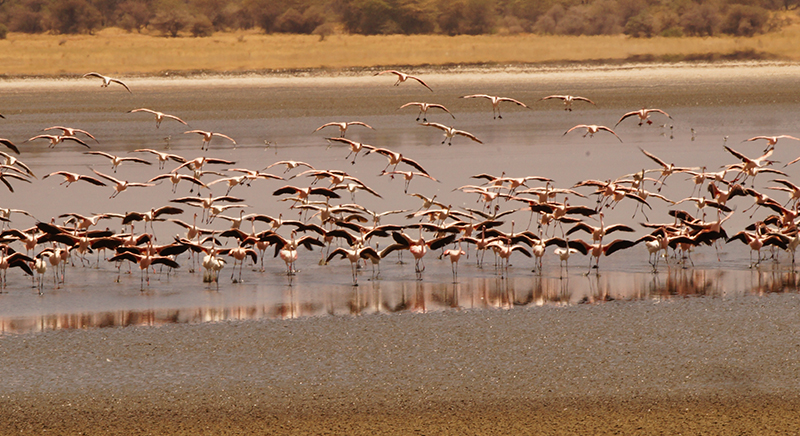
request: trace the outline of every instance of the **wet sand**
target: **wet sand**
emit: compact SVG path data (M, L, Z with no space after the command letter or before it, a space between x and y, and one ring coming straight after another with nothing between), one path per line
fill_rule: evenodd
M505 311L482 310L438 313L311 318L289 321L231 322L160 327L62 331L4 337L0 353L3 381L0 409L1 433L112 434L538 434L795 434L800 426L800 295L785 294L731 299L706 298L533 308Z
M728 297L611 301L589 305L554 305L474 310L457 309L432 312L323 317L60 331L0 336L0 433L238 434L251 433L286 434L673 434L798 433L800 400L800 297L795 293ZM658 103L677 106L676 141L628 127L627 148L639 143L658 154L673 152L694 156L723 155L721 136L731 134L737 142L757 130L792 130L795 120L778 109L797 109L796 67L721 68L677 72L645 69L646 77L621 68L606 72L556 73L541 78L526 99L557 89L597 89L610 102L601 109L588 109L565 121L560 107L537 110L535 116L559 117L559 124L538 136L539 153L559 163L536 168L557 172L565 159L613 144L614 138L585 142L569 137L571 147L555 153L547 149L580 114L614 121L621 109L641 102L640 89L660 88ZM275 92L281 103L254 116L234 114L243 132L275 113L291 123L274 121L277 134L293 139L310 131L334 111L341 100L329 85L313 98L294 101L296 93ZM470 159L498 173L513 151L529 146L528 130L496 127L482 106L462 116L493 135L511 132L491 162L479 148ZM366 102L354 96L369 95L354 81L343 88L353 93L344 112L358 117L375 107L374 117L397 116L396 108L416 93ZM296 143L279 135L280 144L293 144L269 159L290 158L314 139L314 152L323 155L325 145L317 137ZM41 113L7 126L16 139L45 123ZM69 200L86 209L100 203L96 191L72 189ZM585 163L572 170L598 177L620 173L616 166ZM251 133L238 153L264 159L260 133ZM447 149L431 147L427 154L435 170L445 172ZM446 92L453 100L481 76L462 76ZM134 105L106 94L109 119ZM468 165L452 172L451 181L463 180L477 168ZM136 276L128 289L138 303L153 297L139 293ZM130 197L134 208L150 207L153 198ZM689 142L688 129L700 120L699 142ZM10 294L33 304L33 292L27 289ZM508 77L517 90L527 87L526 77ZM24 90L9 96L12 102L30 100ZM25 208L37 202L22 195L15 206ZM98 115L90 126L102 131L107 121ZM130 147L122 134L109 147ZM178 150L197 149L196 141L187 140ZM347 287L346 264L336 280ZM52 156L36 155L45 170ZM520 174L529 164L520 160L513 171ZM187 279L181 291L201 285ZM509 84L501 79L490 86L502 89ZM746 259L748 252L736 248L737 258ZM48 217L47 205L36 211ZM402 114L410 124L414 113ZM795 154L788 146L780 153ZM243 102L256 108L256 100Z

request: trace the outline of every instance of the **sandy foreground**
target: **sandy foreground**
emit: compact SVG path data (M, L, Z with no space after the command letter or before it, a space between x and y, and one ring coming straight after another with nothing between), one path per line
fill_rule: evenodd
M156 327L61 331L0 337L0 433L113 434L569 434L798 434L800 425L800 295L774 294L757 297L679 299L663 301L615 301L594 305L520 308L507 311L471 311L254 321Z

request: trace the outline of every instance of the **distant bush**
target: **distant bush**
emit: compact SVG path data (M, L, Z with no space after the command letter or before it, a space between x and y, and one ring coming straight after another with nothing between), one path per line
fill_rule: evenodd
M741 5L740 4L731 6L721 26L721 31L728 34L739 36L752 36L758 33L763 33L765 30L770 17L768 11L763 8L757 6Z
M48 25L51 32L62 34L67 34L90 33L94 30L100 27L101 19L101 15L97 8L85 0L62 0L51 4Z
M571 35L625 34L632 37L675 36L681 35L710 36L722 33L739 36L751 36L780 29L786 22L776 11L800 9L800 0L0 0L0 22L13 32L90 33L102 27L117 26L133 32L151 29L173 37L187 31L194 35L204 35L214 31L259 28L268 33L329 34L315 30L326 24L346 33L369 35L386 34L516 34L524 32Z
M2 24L0 24L0 40L8 38L7 37L8 32L8 28L6 25Z
M191 34L195 37L208 37L213 35L214 26L210 19L204 15L200 15L202 16L195 17L194 21L191 27Z
M177 37L179 33L193 23L193 18L189 12L188 6L179 0L163 0L157 9L158 11L151 21L151 25L157 30L161 31L165 36Z

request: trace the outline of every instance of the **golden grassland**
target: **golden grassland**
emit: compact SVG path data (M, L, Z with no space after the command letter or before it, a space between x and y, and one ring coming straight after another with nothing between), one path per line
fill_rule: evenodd
M96 70L105 74L152 75L167 71L237 73L252 71L312 69L319 68L340 69L383 66L589 62L710 60L733 58L781 59L800 62L800 19L779 31L749 38L733 37L629 38L625 36L582 36L496 35L466 36L416 35L366 36L336 34L320 40L319 36L307 35L264 34L254 31L218 33L206 38L183 37L173 38L137 33L129 33L115 28L105 29L93 35L34 35L10 33L6 40L0 40L0 74L7 76L45 76L74 75Z

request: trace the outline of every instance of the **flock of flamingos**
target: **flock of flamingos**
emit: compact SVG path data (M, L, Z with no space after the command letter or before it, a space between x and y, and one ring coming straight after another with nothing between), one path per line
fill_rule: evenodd
M332 121L313 130L328 133L328 146L346 149L353 165L359 155L382 155L388 160L380 175L404 180L404 193L420 200L419 209L372 211L354 201L357 194L384 197L362 181L338 169L319 169L303 161L281 160L259 170L235 166L233 161L203 155L194 159L152 149L134 149L135 155L117 156L97 149L103 146L90 132L74 127L52 126L23 142L48 141L50 147L77 147L93 159L109 159L112 175L92 169L85 174L58 171L38 176L23 160L18 141L0 139L7 152L1 152L0 179L9 192L6 203L13 202L14 186L20 183L46 183L59 177L62 185L82 183L111 187L111 199L131 188L145 188L169 181L175 194L179 186L190 186L190 193L148 211L86 215L68 212L25 229L13 228L14 215L33 215L21 209L1 209L0 282L5 290L7 270L15 268L38 279L36 286L41 294L45 275L51 269L55 287L63 282L67 263L91 264L90 253L97 252L97 262L112 262L120 269L127 263L140 269L143 290L154 267L168 270L191 264L190 270L203 269L203 281L219 285L220 271L230 263L231 281L240 282L246 262L264 271L265 257L281 257L291 282L299 252L319 248L321 266L338 259L350 261L353 285L358 285L358 277L370 269L374 280L380 273L380 261L391 255L401 259L406 250L414 260L417 280L422 278L426 253L450 261L455 283L459 261L471 250L481 266L488 251L500 276L507 275L509 261L513 254L534 258L534 271L540 273L548 248L565 270L572 255L589 256L590 271L597 270L601 257L642 244L646 248L654 273L662 261L686 267L692 264L691 252L702 246L716 247L736 240L749 246L752 266L785 250L794 265L794 253L800 242L796 225L800 190L770 158L779 140L800 140L790 135L756 136L745 140L765 144L762 155L752 158L726 145L731 161L719 169L683 167L668 163L640 147L655 167L611 180L584 180L570 187L557 187L546 177L476 174L473 183L453 189L477 196L479 205L472 208L455 208L408 189L414 178L437 179L418 161L395 151L346 138L349 128L374 129L361 121ZM275 180L284 185L271 192L278 199L291 202L298 219L246 212L245 199L230 194L238 186L251 184L259 180ZM646 234L637 238L613 237L638 231L626 223L605 224L604 211L623 201L645 216L654 201L670 204L669 223L655 224L645 219ZM443 104L412 101L399 107L419 109L416 122L443 131L443 144L458 141L483 142L475 134L426 119L431 115L456 118ZM180 123L188 129L182 133L202 136L202 150L237 142L224 133L191 129L181 117L146 108L131 108L130 114L146 113L155 118L155 129L163 123ZM664 109L645 108L621 114L617 124L638 122L639 126L673 118ZM156 165L165 172L148 180L130 182L114 175L120 165ZM686 198L668 198L660 193L668 177L682 172L693 190ZM527 107L525 103L509 97L475 94L461 98L489 100L494 118L502 118L501 108L510 104ZM183 226L185 234L160 245L155 239L155 224ZM735 213L749 213L751 219L760 210L757 220L737 233L726 231L724 224ZM610 134L621 140L612 126L579 124L563 134ZM571 111L579 104L596 104L586 97L550 94L539 100L562 100L564 109ZM768 190L788 193L789 201L778 201L755 189L754 179L770 177ZM434 92L422 78L389 69L375 75L394 74L397 86L410 79ZM103 87L119 85L132 92L123 81L90 72L83 77L101 79ZM206 228L217 219L231 223L225 230ZM394 225L380 222L391 215L398 217ZM121 224L127 231L117 233L107 229ZM512 214L518 214L517 223L505 224ZM212 189L224 189L224 195L213 196ZM740 211L731 203L746 201ZM102 220L113 224L101 231Z

